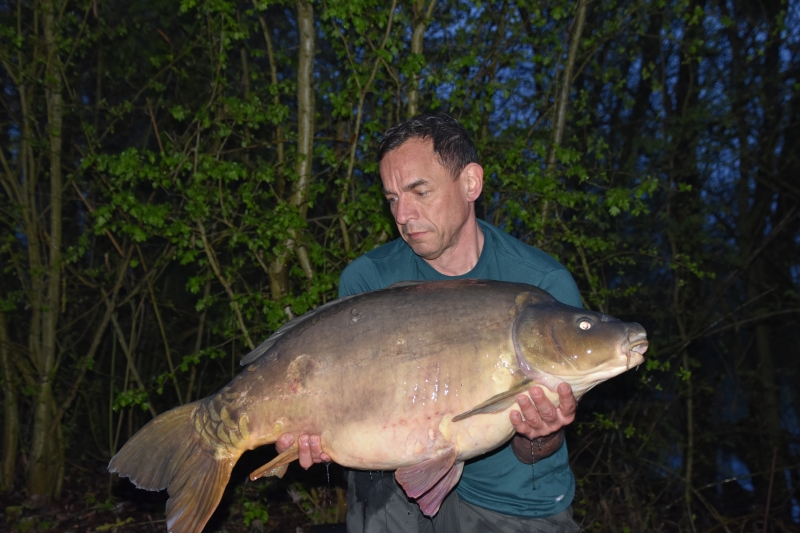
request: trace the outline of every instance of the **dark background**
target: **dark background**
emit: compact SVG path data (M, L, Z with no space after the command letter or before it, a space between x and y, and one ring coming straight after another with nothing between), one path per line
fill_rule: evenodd
M338 275L351 259L397 236L380 190L374 153L382 130L419 112L447 111L462 122L476 139L486 177L478 215L554 255L573 272L587 307L644 324L652 341L645 366L597 387L585 397L567 437L578 486L575 517L586 531L797 531L800 526L798 394L798 298L800 217L800 15L798 1L433 1L334 0L317 2L0 0L0 349L3 391L3 520L18 531L107 528L163 530L163 495L138 492L104 473L107 461L135 431L156 414L211 393L237 373L239 359L283 322L335 297ZM286 479L246 483L240 466L208 530L278 530L341 520L341 481L336 469L291 470ZM261 450L241 460L258 464L273 451Z

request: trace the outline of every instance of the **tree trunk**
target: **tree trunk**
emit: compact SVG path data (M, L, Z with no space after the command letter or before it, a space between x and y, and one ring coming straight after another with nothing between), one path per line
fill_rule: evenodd
M257 14L267 48L267 56L269 61L270 77L271 84L277 88L278 80L276 60L270 33L265 19L259 10L258 0L252 0L253 5ZM285 186L285 159L282 126L278 124L274 133L277 145L277 164L276 191L279 197L283 197ZM277 108L280 104L280 96L277 91L273 96L273 104Z
M58 496L63 475L63 453L61 449L60 432L54 425L56 409L53 387L54 369L56 357L56 332L59 310L62 226L62 191L61 162L63 105L62 96L62 82L57 51L55 15L58 7L50 0L41 3L42 21L46 59L45 95L46 99L49 145L50 202L49 206L50 224L46 258L41 264L40 274L33 268L34 276L41 277L40 287L45 291L38 310L34 314L41 322L37 338L31 339L37 350L32 352L39 376L39 387L35 402L32 439L28 469L28 494L41 502L50 501Z
M566 117L569 98L569 93L578 50L581 39L586 16L586 9L587 0L579 0L570 36L570 41L567 59L561 76L559 89L555 104L551 142L547 155L546 164L546 172L548 176L555 176L556 168L556 158L557 148L561 145L566 122ZM543 227L549 215L549 201L545 199L541 211L541 219ZM540 247L544 241L544 228L539 243Z
M414 7L414 15L413 28L411 40L411 55L422 55L424 46L424 35L428 22L432 15L436 0L431 0L426 11L425 6L425 0L416 0ZM421 78L418 72L413 75L408 93L407 116L409 118L419 114L419 86Z
M13 489L14 483L17 449L19 437L18 397L15 374L11 358L11 345L5 313L0 312L0 370L2 374L4 405L4 424L2 458L2 466L0 472L0 491L8 491Z
M785 252L775 248L775 241L764 244L767 225L775 226L781 221L773 205L778 206L777 196L773 187L765 184L772 181L778 136L773 133L780 130L780 117L775 114L775 109L768 108L763 111L764 123L758 148L755 187L747 191L747 211L742 212L739 225L742 245L742 255L745 259L756 250L762 249L754 259L746 273L747 299L752 299L769 290L777 289L773 298L779 302L794 289L779 273L777 258ZM787 359L781 352L781 322L763 318L754 328L753 353L755 357L757 400L753 400L754 413L762 423L763 449L758 466L761 471L770 470L772 455L767 451L773 446L777 447L779 464L788 464L790 459L784 456L786 444L782 438L785 434L781 424L781 413L786 407L781 403L780 394L782 370ZM779 75L776 64L773 71L768 70L763 77L765 85L763 92L766 103L779 99L769 90L778 84ZM774 484L772 495L777 501L789 500L785 483L779 481ZM767 476L753 481L760 494L767 494L769 477ZM780 304L767 306L761 301L757 307L765 314L771 309L780 308ZM765 54L768 59L773 55L777 58L778 50ZM748 179L742 186L744 196L744 188L751 183Z
M561 145L565 128L569 94L577 53L579 48L586 16L586 0L579 0L571 34L567 60L562 72L553 120L553 128L551 145L547 157L547 168L549 172L553 171L555 164L557 147Z
M700 106L698 91L698 67L694 57L687 50L691 47L683 45L679 54L680 66L673 94L669 95L666 89L662 89L663 106L667 111L665 128L673 138L673 147L668 158L669 185L666 203L666 233L670 248L670 255L676 263L681 263L686 256L699 262L703 256L703 226L701 190L702 185L696 153L698 135L693 120ZM693 499L697 465L702 466L702 462L696 463L698 443L695 436L697 428L697 414L694 408L698 403L698 392L694 386L697 378L690 373L698 356L692 349L682 349L681 354L681 367L686 373L684 379L677 382L682 394L685 419L683 450L684 498L685 510L683 527L692 531ZM702 284L694 272L687 268L676 268L673 280L672 294L675 323L682 345L687 346L692 336L692 332L702 329L692 302L692 295L703 294ZM699 35L702 29L697 25L688 25L683 41L691 44Z
M297 84L297 104L298 110L296 174L297 178L292 195L289 200L290 205L298 209L301 218L306 218L312 175L315 99L313 81L315 45L314 12L310 2L303 0L297 0L297 23L300 41L299 46ZM272 261L269 267L272 298L277 301L289 292L289 270L288 263L291 252L295 252L307 277L313 277L310 259L305 249L298 245L296 231L290 230L291 239L284 243L285 250Z
M293 196L290 200L291 204L299 209L301 216L305 217L307 210L307 203L311 182L312 172L315 102L313 73L314 69L315 41L314 16L313 8L310 2L303 0L297 0L298 25L300 38L297 87L298 121L297 140L298 138L296 172L298 177Z

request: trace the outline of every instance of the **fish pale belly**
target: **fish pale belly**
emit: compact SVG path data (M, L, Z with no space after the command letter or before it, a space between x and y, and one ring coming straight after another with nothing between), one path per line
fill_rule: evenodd
M381 423L369 422L356 422L322 432L323 448L335 462L351 468L374 470L395 470L402 467L414 465L448 452L452 448L456 448L458 461L465 461L494 449L510 439L515 433L508 414L516 407L512 405L502 412L475 415L453 423L452 418L464 411L424 415L417 417L398 417L388 419Z

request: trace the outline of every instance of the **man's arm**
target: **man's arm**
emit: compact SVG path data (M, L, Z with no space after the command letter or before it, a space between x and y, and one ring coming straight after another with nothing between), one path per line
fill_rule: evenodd
M518 435L513 438L511 446L512 450L519 461L525 464L533 464L555 453L562 446L564 439L564 430L562 429L545 437L529 440Z
M520 407L520 411L512 411L510 415L511 421L517 433L512 440L511 447L518 459L524 463L528 464L532 463L532 453L536 461L553 454L558 450L563 442L563 428L574 420L577 404L570 386L566 383L561 383L557 390L559 397L559 408L555 407L547 398L539 386L530 389L530 398L526 395L522 394L517 397L517 402Z

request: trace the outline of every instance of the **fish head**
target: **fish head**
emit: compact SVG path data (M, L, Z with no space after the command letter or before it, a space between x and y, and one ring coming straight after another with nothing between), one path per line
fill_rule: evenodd
M527 306L518 314L513 327L513 339L519 367L526 376L554 391L561 382L569 382L577 399L596 384L615 376L642 363L648 346L647 336L643 327L636 323L627 323L605 314L565 305L555 301L547 301Z

